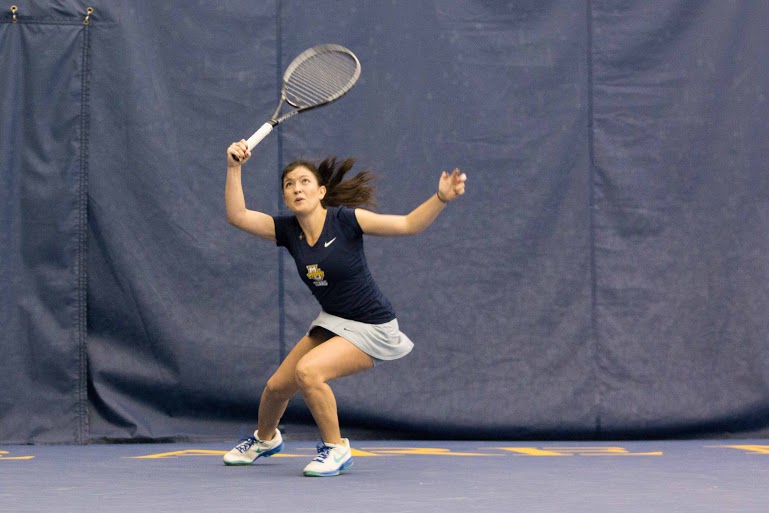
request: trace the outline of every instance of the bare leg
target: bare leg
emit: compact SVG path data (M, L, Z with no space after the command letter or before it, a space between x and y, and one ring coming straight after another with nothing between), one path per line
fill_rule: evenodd
M296 365L296 382L319 428L322 440L327 443L340 444L342 440L338 418L336 401L333 393L327 382L337 378L358 373L373 367L373 361L371 357L343 338L336 336L318 345L303 356Z
M329 337L318 331L302 338L289 353L276 371L268 381L262 394L258 414L258 422L257 437L261 440L269 441L275 436L276 430L290 400L299 388L295 378L297 363L310 351L324 342Z

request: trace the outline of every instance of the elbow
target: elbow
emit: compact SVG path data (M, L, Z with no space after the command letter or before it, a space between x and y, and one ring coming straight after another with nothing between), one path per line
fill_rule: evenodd
M233 225L231 226L239 227L241 223L241 216L236 213L228 212L226 217L228 224Z

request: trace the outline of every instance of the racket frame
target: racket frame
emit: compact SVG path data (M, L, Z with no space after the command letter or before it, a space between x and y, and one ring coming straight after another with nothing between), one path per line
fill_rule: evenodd
M308 49L297 56L289 65L284 73L281 90L281 97L277 107L270 119L259 128L247 141L249 151L253 149L262 139L271 132L273 128L296 114L329 104L340 98L345 94L356 84L361 72L360 62L352 51L340 45L332 44L321 44ZM328 52L336 52L345 53L355 61L355 71L347 84L334 95L324 101L310 105L301 106L291 101L287 94L287 89L290 78L296 69L307 60L319 54ZM278 117L284 103L293 106L294 110L289 111Z

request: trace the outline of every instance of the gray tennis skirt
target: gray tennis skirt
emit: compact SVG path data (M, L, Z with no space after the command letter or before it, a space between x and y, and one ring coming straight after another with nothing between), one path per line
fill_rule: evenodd
M315 327L321 327L347 340L376 360L395 360L407 355L413 348L414 344L407 336L400 331L397 319L381 324L369 324L346 319L322 311L312 323L308 333Z

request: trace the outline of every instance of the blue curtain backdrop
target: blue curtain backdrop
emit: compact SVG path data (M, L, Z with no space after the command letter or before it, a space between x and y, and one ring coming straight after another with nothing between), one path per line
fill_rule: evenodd
M469 175L468 192L419 237L366 239L366 253L375 278L395 306L402 329L417 343L411 356L334 384L343 429L366 428L385 436L540 439L767 435L769 424L769 3L760 0L540 1L245 1L165 3L121 0L97 5L85 25L87 2L20 2L15 24L8 5L0 15L0 396L0 443L33 443L234 438L253 429L262 386L319 310L284 251L228 226L224 213L225 148L258 128L275 107L283 70L295 55L314 44L337 42L354 50L364 66L361 81L342 101L291 120L261 142L243 174L248 207L274 213L282 209L278 178L282 165L297 158L352 156L379 175L379 212L405 214L434 192L440 171L459 167ZM300 398L290 403L286 422L312 423Z
M84 442L87 434L86 373L86 278L87 148L88 141L87 98L88 35L81 20L57 17L13 23L6 19L0 25L0 239L0 403L0 440L14 442Z

